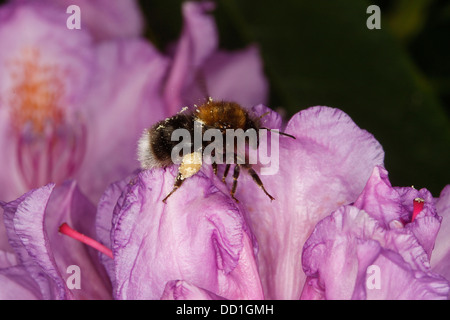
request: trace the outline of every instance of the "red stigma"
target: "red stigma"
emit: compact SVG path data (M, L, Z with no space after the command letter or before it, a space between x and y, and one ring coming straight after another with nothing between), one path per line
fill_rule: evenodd
M425 200L421 198L415 198L413 202L413 210L411 222L413 222L418 214L423 210Z
M71 228L67 223L63 223L59 228L59 232L92 247L97 250L103 253L112 259L113 259L113 255L112 250L106 247L97 241Z

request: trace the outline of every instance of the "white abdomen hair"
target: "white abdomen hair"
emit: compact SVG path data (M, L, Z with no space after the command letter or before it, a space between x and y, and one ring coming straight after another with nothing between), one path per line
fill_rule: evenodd
M142 169L150 169L155 167L159 167L162 165L156 160L151 148L151 137L149 129L145 129L138 141L137 151L138 159L140 163Z

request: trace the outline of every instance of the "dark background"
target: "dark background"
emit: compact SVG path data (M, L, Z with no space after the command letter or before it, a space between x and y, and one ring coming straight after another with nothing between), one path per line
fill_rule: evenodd
M250 43L258 43L264 59L265 69L271 85L270 107L284 107L289 115L313 105L326 105L339 108L349 114L358 125L372 133L382 144L386 152L385 161L393 186L405 186L426 187L437 197L445 185L450 183L450 45L450 1L432 0L367 1L361 0L289 0L269 1L245 0L216 0L217 8L214 13L219 28L221 47L227 49L241 48ZM147 22L146 36L161 49L179 36L181 25L180 0L140 0ZM370 30L365 26L370 14L365 13L370 4L378 5L381 10L381 30Z
M375 135L385 149L385 164L389 172L392 185L399 186L427 187L436 197L450 180L450 1L438 0L382 0L376 1L354 0L285 0L271 1L249 0L216 0L217 8L214 13L219 29L221 47L225 49L237 49L256 42L260 47L267 75L271 85L270 108L283 107L289 116L300 110L316 105L325 105L342 109L351 116L358 125ZM181 13L181 0L139 0L146 22L145 36L162 50L179 36L182 24ZM378 5L381 10L381 30L370 30L365 26L370 14L365 13L370 4Z

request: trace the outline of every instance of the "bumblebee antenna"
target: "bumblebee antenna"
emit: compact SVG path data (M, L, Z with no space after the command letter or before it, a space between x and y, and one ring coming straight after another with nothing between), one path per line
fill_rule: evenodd
M259 119L261 119L269 114L270 114L271 111L268 111L266 112L259 117Z
M261 127L261 129L265 129L271 132L278 133L280 135L286 136L291 138L296 139L296 137L292 135L285 133L275 129L271 129L266 127Z
M261 129L265 129L271 132L274 132L279 134L280 135L286 136L291 138L296 139L295 137L286 133L282 132L281 132L278 130L271 129L266 127L261 127ZM259 117L259 119L261 119L269 114L270 114L271 111L268 111L266 112Z

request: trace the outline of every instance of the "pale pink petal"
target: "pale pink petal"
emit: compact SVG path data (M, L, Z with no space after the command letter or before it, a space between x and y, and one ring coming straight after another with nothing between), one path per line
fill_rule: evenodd
M129 181L113 211L111 237L111 242L114 255L114 294L117 299L160 299L168 281L182 280L222 297L232 299L261 299L263 295L254 255L255 248L252 238L241 212L232 199L214 186L211 179L214 177L210 169L207 176L201 172L186 180L182 186L167 201L167 206L161 201L172 188L176 172L176 167L164 170L158 169L145 171ZM99 215L111 216L111 205L99 206ZM114 191L108 193L116 200L119 194Z
M185 97L187 85L193 82L197 75L197 70L217 48L218 42L218 37L216 28L213 17L206 12L213 10L214 6L211 2L198 3L190 2L185 2L182 8L184 21L183 30L179 41L177 44L173 61L165 89L164 95L166 106L170 114L174 114L180 110L184 105L183 98Z
M436 239L435 246L431 256L431 264L433 271L438 273L442 275L450 281L450 238L449 240L450 232L450 185L447 185L442 191L439 198L437 199L436 206L437 213L442 217L442 221L440 229Z
M13 0L13 2L35 2L40 4L53 5L61 12L65 14L66 20L75 13L71 10L67 11L70 6L75 5L79 7L80 11L80 25L81 29L85 29L92 33L97 41L101 41L123 37L136 37L142 34L144 22L142 14L139 7L138 1L132 0L121 0L117 1L101 0L79 0L75 1L71 0Z
M263 64L259 49L255 46L250 46L243 50L229 52L223 51L218 51L212 54L203 66L203 70L206 80L206 85L208 90L208 94L216 100L236 101L244 107L249 108L262 103L267 103L269 90L268 83L263 70Z
M203 289L190 284L188 282L181 280L173 280L175 281L170 281L166 284L165 289L161 297L161 300L220 300L224 298L218 296L213 293Z
M183 17L184 21L182 33L180 39L172 49L173 60L164 90L164 100L170 114L174 114L186 105L201 104L209 97L218 100L234 101L247 108L262 103L266 103L268 98L268 82L264 74L263 65L259 50L256 46L250 46L242 50L234 51L227 51L219 50L218 43L218 33L213 17L210 13L214 8L214 4L210 2L197 3L193 2L184 2L183 7Z
M1 268L0 271L0 300L33 300L42 299L42 295L36 282L34 282L29 273L27 269L23 266L13 266L15 267L4 268L6 269Z
M77 241L59 234L59 227L63 222L67 222L88 236L94 236L94 230L95 208L79 190L74 182L68 182L56 187L52 184L29 192L13 202L7 203L4 207L5 224L9 240L17 259L16 265L2 269L10 281L17 279L11 276L23 268L29 273L29 278L23 278L17 285L23 287L38 288L39 294L35 293L38 299L107 299L111 297L111 290L109 281L102 266L99 261L97 252ZM69 267L74 265L80 267L80 288L69 288L66 283ZM9 269L16 268L14 272Z
M320 296L327 299L446 299L450 286L449 282L439 275L431 272L428 259L426 253L412 234L402 229L388 230L365 212L353 206L343 206L331 215L320 221L305 245L303 255L303 267L309 279L318 279L308 283ZM314 291L309 287L302 298L310 298Z
M83 189L93 202L97 202L103 191L109 183L122 179L132 173L139 165L136 154L138 140L144 130L168 115L160 96L162 81L167 70L168 62L154 47L142 40L124 40L101 44L98 48L98 63L95 77L93 81L95 87L86 98L86 103L84 108L86 120L90 131L87 140L87 145L83 165L77 178Z
M250 224L259 244L258 262L266 297L273 299L299 299L306 278L301 265L300 257L304 243L314 228L317 222L341 206L355 201L363 189L372 172L374 166L383 164L384 154L381 146L372 135L356 126L349 116L339 110L326 107L314 107L297 113L289 122L285 132L295 136L296 140L283 136L279 136L279 170L272 175L259 175L266 189L276 199L272 202L245 172L240 173L236 196L248 208Z

